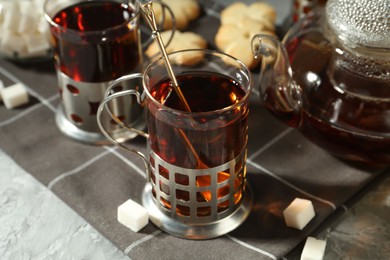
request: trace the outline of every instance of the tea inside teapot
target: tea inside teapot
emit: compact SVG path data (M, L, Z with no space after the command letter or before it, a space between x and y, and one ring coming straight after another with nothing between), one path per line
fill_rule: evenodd
M390 18L390 1L380 0L373 3L369 1L329 0L326 6L325 12L314 14L306 17L290 29L283 40L284 46L273 38L258 34L258 53L263 55L262 68L260 76L260 93L266 107L275 115L291 126L297 127L304 136L331 153L343 158L374 164L390 164L390 34L388 22Z

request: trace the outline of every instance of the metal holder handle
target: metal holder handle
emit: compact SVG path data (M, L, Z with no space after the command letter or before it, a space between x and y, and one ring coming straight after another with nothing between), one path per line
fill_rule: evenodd
M137 101L141 106L144 98L138 91L133 89L127 90L122 91L111 94L112 90L120 83L138 78L142 78L142 73L136 73L121 77L111 83L105 92L103 101L100 104L97 111L97 122L100 129L104 136L112 143L120 147L141 157L144 163L148 183L150 180L150 168L149 163L145 155L139 151L128 146L118 141L108 133L104 127L104 125L101 120L102 114L105 109L111 118L113 120L121 127L135 133L148 139L149 135L145 132L141 130L132 127L124 123L117 117L113 114L108 105L112 101L117 98L126 96L131 95L136 95Z

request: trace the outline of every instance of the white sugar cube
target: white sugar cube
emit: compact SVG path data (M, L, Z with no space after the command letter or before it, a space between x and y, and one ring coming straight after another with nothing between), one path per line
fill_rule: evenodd
M38 6L39 6L43 7L46 0L32 0L34 3L35 4Z
M40 34L28 34L24 36L24 40L26 44L28 53L32 54L36 53L40 53L45 52L49 47L50 49L50 44L44 36Z
M15 32L18 30L21 14L18 8L15 7L17 6L9 6L9 8L5 10L4 11L3 21L2 26L2 30L7 30Z
M324 255L326 245L326 241L322 240L318 240L312 237L308 237L305 243L301 256L300 260L322 260Z
M287 226L301 230L306 226L315 215L315 214L312 202L309 200L297 198L283 211L284 218Z
M17 4L20 11L23 15L28 14L33 14L33 15L37 14L37 7L33 1L29 0L30 1L19 1Z
M7 2L3 0L0 0L0 20L2 23L5 15L6 11L12 8L16 8L14 7L16 6L14 2L8 2L7 0Z
M38 21L37 24L37 32L41 33L42 34L47 34L45 33L49 32L49 27L48 23L45 18L44 16L41 16Z
M118 207L117 216L119 222L135 232L137 232L147 225L149 221L149 216L147 210L142 206L134 201L130 199L129 199Z
M17 57L20 58L32 58L36 57L43 56L48 53L45 49L45 51L29 52L27 49L23 49L23 50L17 53Z
M2 33L1 44L1 50L5 53L12 53L14 52L19 53L27 50L26 44L24 40L23 41L23 37L17 34L8 31L3 34Z
M29 99L28 93L25 87L20 83L17 83L13 85L0 90L0 95L2 96L3 102L5 106L7 109L11 109L22 105L28 103Z
M24 13L20 18L19 25L17 31L18 33L22 33L27 32L25 33L31 32L35 32L37 27L38 21L38 17L34 14L28 13Z

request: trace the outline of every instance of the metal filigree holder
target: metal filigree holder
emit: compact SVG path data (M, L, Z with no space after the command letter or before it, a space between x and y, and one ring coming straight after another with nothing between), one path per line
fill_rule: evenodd
M200 165L200 169L189 169L176 166L163 160L148 147L149 173L149 181L146 185L142 197L143 205L148 209L151 221L161 229L173 235L190 239L207 239L217 237L227 233L238 227L249 215L252 203L252 198L246 180L246 149L238 157L220 166L209 168L202 162L183 132L176 132L185 141ZM153 36L157 42L166 66L167 71L173 85L173 89L188 112L192 112L179 87L157 27L151 1L139 1L145 18L151 27ZM209 180L206 184L201 184L198 178L205 178ZM219 192L224 189L223 195ZM225 177L220 179L221 174Z

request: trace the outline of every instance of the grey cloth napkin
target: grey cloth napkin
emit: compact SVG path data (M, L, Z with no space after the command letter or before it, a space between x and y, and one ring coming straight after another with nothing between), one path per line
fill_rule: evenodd
M143 172L143 163L138 157L111 146L93 146L80 143L69 139L60 133L54 122L55 111L60 101L57 92L57 82L52 61L30 64L20 64L0 59L0 78L7 86L21 81L28 88L31 98L29 104L10 111L0 104L0 147L28 172L51 190L106 237L133 259L278 259L283 257L298 245L351 197L385 170L362 167L338 159L328 154L302 137L297 131L288 128L273 118L262 106L258 97L253 93L250 103L248 158L248 180L253 192L254 205L250 216L241 226L231 233L216 239L199 241L181 239L162 232L150 223L137 234L117 222L117 207L130 198L140 203L145 179ZM315 218L301 231L286 227L282 212L296 197L312 200L316 214ZM210 41L210 48L213 48L213 38L218 26L218 19L205 13L191 28ZM145 152L145 140L137 137L132 143L133 147Z

